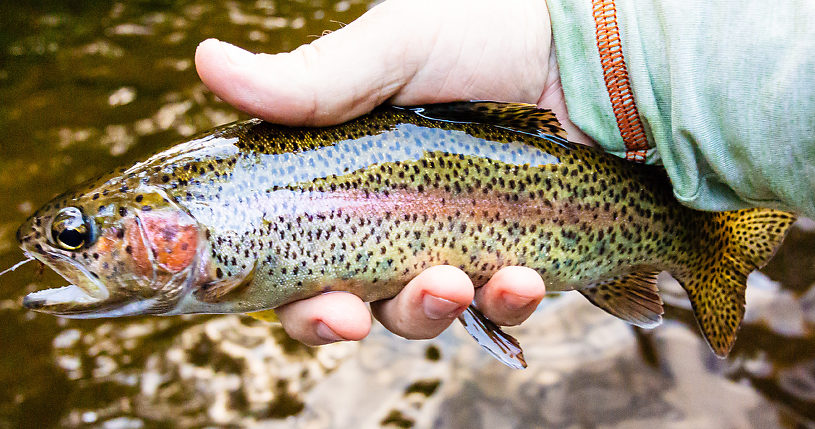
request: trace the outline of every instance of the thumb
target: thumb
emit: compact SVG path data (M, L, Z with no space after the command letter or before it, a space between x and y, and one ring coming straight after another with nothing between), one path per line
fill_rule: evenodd
M288 53L274 54L253 54L230 44L213 39L206 40L198 46L195 57L196 67L202 81L217 95L240 110L269 121L290 125L327 125L344 121L368 112L400 90L410 79L420 61L413 58L421 49L411 48L422 44L407 45L396 40L400 31L400 20L394 20L392 11L381 12L379 5L347 26Z

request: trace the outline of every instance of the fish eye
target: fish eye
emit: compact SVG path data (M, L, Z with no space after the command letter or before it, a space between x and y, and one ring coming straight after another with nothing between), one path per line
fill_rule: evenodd
M91 243L93 232L88 219L83 216L80 210L74 207L65 207L55 217L51 225L51 242L63 250L73 251Z

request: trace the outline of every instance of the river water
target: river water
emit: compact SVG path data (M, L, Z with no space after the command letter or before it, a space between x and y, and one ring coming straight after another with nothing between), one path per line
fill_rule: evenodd
M26 292L62 284L60 277L28 265L0 278L0 427L192 427L221 425L273 427L650 427L795 427L815 425L815 223L805 220L798 223L779 254L764 271L749 278L747 321L729 360L716 360L701 340L681 291L664 281L669 321L653 332L636 331L587 304L575 293L548 300L529 322L513 331L525 346L529 370L513 372L485 356L457 326L433 341L405 341L378 329L362 344L337 344L312 350L288 339L280 328L238 316L197 316L86 321L70 321L26 311L19 304ZM22 258L13 238L17 226L39 205L66 188L113 168L131 163L196 132L243 117L209 93L196 77L192 57L197 43L214 36L254 51L276 52L290 50L348 22L368 10L369 1L166 1L118 2L44 0L0 5L0 268L9 267Z

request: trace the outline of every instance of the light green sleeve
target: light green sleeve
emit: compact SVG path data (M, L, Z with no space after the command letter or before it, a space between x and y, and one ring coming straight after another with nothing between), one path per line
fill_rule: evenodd
M769 1L765 0L616 0L617 20L633 95L651 147L646 160L663 163L673 183L675 196L687 206L707 210L727 210L755 206L776 207L815 217L815 2L808 0ZM622 156L625 150L611 106L600 65L591 0L548 0L556 51L570 119L608 151Z

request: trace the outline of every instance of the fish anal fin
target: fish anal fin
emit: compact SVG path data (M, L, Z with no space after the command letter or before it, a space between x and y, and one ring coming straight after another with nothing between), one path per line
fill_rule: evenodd
M661 324L664 311L662 302L655 282L659 271L645 270L615 277L579 290L588 300L598 307L615 316L630 323L643 328L653 328Z
M255 319L258 320L270 323L279 323L279 320L273 308L272 309L264 310L253 312L246 313L246 315Z
M470 101L468 102L455 102L409 107L408 109L423 117L436 120L466 123L473 122L489 124L542 137L557 137L565 143L566 133L552 110L542 109L533 104L489 101Z
M515 338L501 330L496 324L491 321L471 304L458 318L467 331L476 341L483 348L499 361L513 369L523 369L527 367L520 344Z

